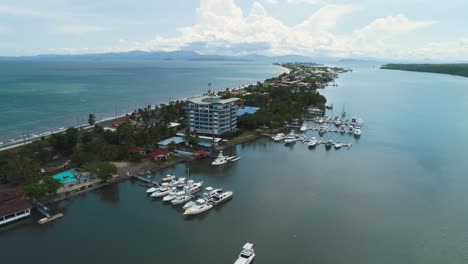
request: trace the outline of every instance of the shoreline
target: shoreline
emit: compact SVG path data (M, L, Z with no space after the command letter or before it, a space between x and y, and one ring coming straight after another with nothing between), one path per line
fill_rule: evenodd
M42 132L34 133L30 136L22 138L15 138L0 140L0 152L3 151L20 147L24 145L29 144L42 138L51 136L51 135L65 132L67 128L65 127L61 127L55 130L50 130ZM127 112L127 113L115 116L105 117L96 121L95 124L101 124L107 122L111 122L116 121L127 116L133 112ZM86 123L86 124L75 126L71 126L68 128L73 128L82 129L86 130L95 127ZM248 83L237 87L229 88L230 91L234 91L239 90L255 83ZM275 64L271 64L277 67L283 69L283 73L279 74L278 76L285 73L289 73L291 70L281 65ZM196 95L188 96L182 98L176 101L185 101L189 99L194 98L201 96L200 94ZM170 103L165 101L153 105L149 105L153 108L164 104L166 105ZM212 91L217 92L221 92L225 90L225 89L220 88ZM264 83L265 79L261 80L256 80ZM268 78L273 78L277 76L272 76Z

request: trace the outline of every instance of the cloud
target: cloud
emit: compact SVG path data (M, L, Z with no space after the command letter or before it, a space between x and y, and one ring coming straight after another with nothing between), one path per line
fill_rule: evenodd
M290 4L307 4L311 5L324 4L324 1L320 0L285 0L285 3Z
M67 34L78 35L91 33L95 33L108 30L107 28L92 25L82 24L62 24L58 25L52 26L52 32L60 34Z
M28 16L32 17L53 18L59 18L66 17L68 14L60 12L54 12L43 10L34 9L18 7L5 5L0 5L0 14L3 14L15 16Z

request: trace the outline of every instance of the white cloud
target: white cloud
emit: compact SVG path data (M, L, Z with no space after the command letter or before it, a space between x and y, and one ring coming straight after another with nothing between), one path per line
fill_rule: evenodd
M61 25L56 25L51 28L53 33L65 34L80 35L82 34L95 33L103 31L108 30L107 28L91 25L83 24L59 24Z
M54 18L58 18L65 17L69 14L58 12L54 12L43 10L33 9L29 8L25 8L13 6L5 5L0 5L0 14L3 14L17 16L29 16L33 17Z
M307 4L311 5L324 4L324 1L320 0L285 0L285 3L290 4Z
M273 4L274 5L279 3L278 0L264 0L269 4Z

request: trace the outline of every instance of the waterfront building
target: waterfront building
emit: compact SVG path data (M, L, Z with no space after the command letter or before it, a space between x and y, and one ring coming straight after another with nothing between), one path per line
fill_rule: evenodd
M167 160L171 153L165 150L159 149L154 151L149 155L156 161L165 160Z
M28 200L25 194L21 190L17 189L12 189L8 190L4 190L0 192L0 225L3 225L26 217L30 216L32 207L33 207L32 203Z
M216 96L203 96L189 99L186 106L187 124L191 133L195 133L216 136L235 131L237 127L237 113L238 107L236 103L240 98L236 98L222 99Z

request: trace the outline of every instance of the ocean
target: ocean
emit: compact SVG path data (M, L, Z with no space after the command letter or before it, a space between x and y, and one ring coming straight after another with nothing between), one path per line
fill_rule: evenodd
M223 90L257 82L281 74L285 69L268 63L240 62L159 61L113 62L34 62L0 61L0 68L0 142L6 143L11 140L69 127L86 124L89 113L94 113L98 120L125 114L136 109L202 94L208 90L208 83L211 83L211 90Z

